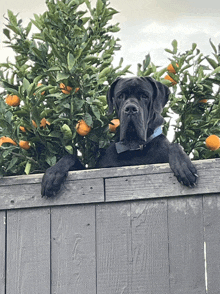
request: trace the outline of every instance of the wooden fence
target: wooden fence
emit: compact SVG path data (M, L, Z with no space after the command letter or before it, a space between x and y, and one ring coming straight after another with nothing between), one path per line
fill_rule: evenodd
M220 159L196 161L199 177L198 187L187 188L180 185L171 172L168 164L140 166L71 172L62 190L55 199L40 198L40 184L42 175L12 177L0 179L0 293L5 294L197 294L220 294L220 189Z

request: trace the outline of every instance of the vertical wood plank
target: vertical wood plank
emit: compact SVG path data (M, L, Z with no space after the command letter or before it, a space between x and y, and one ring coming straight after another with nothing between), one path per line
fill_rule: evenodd
M97 205L96 211L97 233L97 294L111 294L115 293L122 294L132 294L131 289L131 276L130 274L131 270L129 269L132 265L131 252L131 241L130 218L130 203L116 203L110 204Z
M52 236L52 293L61 294L81 294L85 293L96 294L96 271L95 248L95 209L94 205L76 205L78 206L60 207L52 208L51 212Z
M207 274L207 279L208 293L218 294L220 290L220 200L219 195L212 195L204 197L204 219L205 237L204 239L206 243L206 252Z
M36 209L22 210L8 211L7 218L7 294L15 293L30 294L49 294L50 292L50 210L44 208L42 209Z
M137 202L132 203L131 208L132 232L132 258L133 262L132 279L132 289L131 293L142 294L149 294L153 293L162 294L169 294L169 271L168 248L167 216L167 200L149 200L151 201Z
M5 269L5 240L6 242L5 238L6 220L6 212L4 211L0 211L0 293L5 293L5 274L6 276Z
M204 257L204 235L203 218L202 197L188 197L186 198L177 198L168 200L168 213L169 247L170 269L170 294L205 294L205 280Z

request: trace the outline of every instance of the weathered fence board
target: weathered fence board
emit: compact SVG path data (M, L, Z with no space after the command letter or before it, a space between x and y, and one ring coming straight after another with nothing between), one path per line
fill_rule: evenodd
M192 294L196 293L201 294L205 294L205 280L204 275L205 271L204 266L204 245L203 236L204 232L203 223L202 197L191 197L187 198L178 199L180 198L171 199L168 203L168 216L169 238L169 248L170 270L170 294L183 294L187 293Z
M6 287L7 293L17 293L28 294L33 293L42 294L40 293L49 294L50 292L50 209L46 208L42 209L18 210L9 211L7 215L7 274L6 281L7 283Z
M74 210L70 207L52 208L51 215L51 235L52 277L52 293L61 294L70 294L87 293L96 294L96 269L95 234L95 208L93 204L88 206L76 206Z
M206 252L207 274L207 279L208 285L207 285L209 293L218 294L220 291L220 195L211 195L204 198L204 237Z
M6 234L5 235L6 225L6 212L4 211L0 211L0 293L4 293L5 289L5 242L6 242L5 238Z
M195 162L199 176L198 186L194 188L187 188L178 183L167 164L78 171L70 172L69 176L57 197L49 199L40 197L40 184L42 175L23 176L0 179L0 293L9 294L113 294L208 294L219 294L220 282L220 186L219 178L220 159L214 159Z

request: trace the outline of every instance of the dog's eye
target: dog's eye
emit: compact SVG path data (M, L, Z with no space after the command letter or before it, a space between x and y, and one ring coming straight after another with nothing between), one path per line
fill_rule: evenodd
M145 99L147 99L147 95L143 94L142 95L141 93L140 98Z
M118 97L119 99L123 99L126 98L126 94L124 93L120 94Z

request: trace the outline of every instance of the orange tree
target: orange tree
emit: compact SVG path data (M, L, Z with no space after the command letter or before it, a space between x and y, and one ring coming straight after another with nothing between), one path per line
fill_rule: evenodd
M118 24L112 25L108 23L117 11L109 6L106 0L97 0L96 6L92 8L89 0L46 0L47 11L41 15L36 15L25 28L20 19L9 10L4 33L7 38L6 44L13 49L15 56L15 62L8 61L1 64L0 81L3 90L0 96L0 175L9 175L36 172L41 172L58 161L65 153L78 154L85 165L94 166L98 153L98 148L105 148L114 134L108 131L108 125L112 117L106 116L106 94L108 86L116 77L128 73L129 65L122 69L122 58L118 67L113 67L112 63L115 50L120 50L119 39L115 39L113 33L119 31ZM77 132L79 121L83 121L90 132ZM33 25L37 28L37 32L33 34L31 29Z
M183 53L178 51L177 40L172 41L172 49L164 49L171 55L165 68L156 67L151 61L150 55L147 55L142 64L138 64L138 76L151 76L170 87L171 93L169 101L163 112L166 122L163 130L165 134L172 128L174 129L174 142L180 143L188 154L194 159L202 159L220 157L220 148L214 148L215 143L210 136L215 135L220 138L220 56L216 47L210 40L210 43L213 50L213 57L206 56L197 48L197 44L193 43L192 48ZM171 119L174 115L176 119L174 125L171 125ZM209 136L209 146L204 143Z

